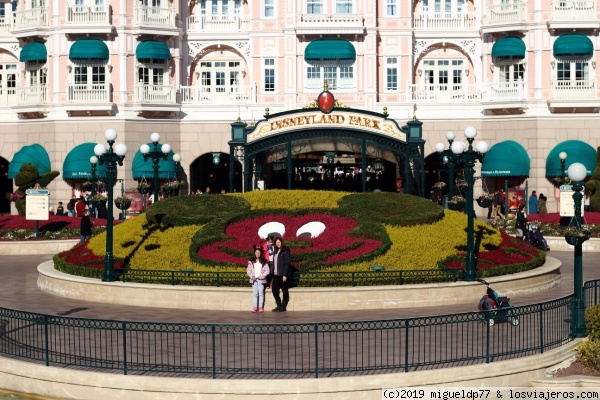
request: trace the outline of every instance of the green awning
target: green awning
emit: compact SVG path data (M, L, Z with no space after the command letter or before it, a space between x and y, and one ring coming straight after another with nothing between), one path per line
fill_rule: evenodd
M33 42L24 46L20 52L19 61L23 62L32 61L47 61L47 50L44 44L40 42Z
M521 38L515 37L506 37L502 38L495 42L492 48L492 57L504 57L525 58L526 48L525 44Z
M73 43L69 51L69 60L85 60L90 59L109 60L109 50L106 44L102 41L98 39L88 38L80 39Z
M574 56L591 56L595 50L592 42L586 35L574 33L570 34L565 34L556 39L553 46L553 54L555 57Z
M23 164L32 164L37 167L40 176L50 172L51 168L50 160L47 152L40 144L32 144L21 148L13 157L13 158L9 164L8 175L8 179L14 179Z
M136 48L136 59L152 59L169 60L171 56L168 46L164 42L152 40L149 40L140 42Z
M145 162L143 155L139 149L133 159L132 168L133 179L140 179L143 177L147 179L153 179L154 174L153 165L153 161L149 158ZM175 165L173 161L173 150L168 155L167 160L160 159L159 164L159 179L172 179L176 178L175 169ZM151 150L155 149L153 143L147 143ZM158 145L159 151L162 147L162 143Z
M64 179L92 179L90 157L95 155L94 150L96 143L88 142L79 145L72 149L67 155L63 163L63 170L62 174ZM96 177L102 178L107 176L106 169L106 165L102 165L96 164Z
M347 40L338 39L336 40L317 40L310 42L306 48L304 58L306 60L336 59L337 60L350 60L354 61L356 58L356 52L354 46Z
M486 177L526 176L529 176L530 166L530 159L524 148L519 143L509 140L498 143L491 147L485 157L482 165L481 176Z
M567 140L556 145L550 152L546 160L546 177L561 177L561 166L559 155L561 151L567 153L567 158L565 164L565 172L572 163L578 162L584 164L587 170L587 175L590 176L596 167L596 156L597 158L596 150L590 145L584 142L577 140Z

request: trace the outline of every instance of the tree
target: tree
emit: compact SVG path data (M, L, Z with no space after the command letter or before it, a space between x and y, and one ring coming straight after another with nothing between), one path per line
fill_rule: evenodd
M591 194L590 199L590 209L593 211L600 211L600 147L598 147L597 152L597 163L596 167L593 172L591 179L585 184L585 189L590 191Z

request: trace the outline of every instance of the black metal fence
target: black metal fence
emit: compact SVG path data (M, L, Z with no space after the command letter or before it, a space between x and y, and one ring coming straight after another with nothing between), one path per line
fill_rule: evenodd
M502 310L491 313L475 312L393 320L290 324L185 324L84 319L40 314L0 308L0 355L42 362L47 366L62 366L82 369L119 371L124 374L146 374L178 376L192 375L216 378L247 377L258 378L275 377L302 378L399 371L409 371L486 363L541 353L571 341L573 337L571 322L574 302L573 295L547 302ZM600 280L585 283L586 306L598 304Z
M451 269L437 270L411 270L355 272L297 272L293 273L292 285L300 287L358 286L389 285L398 285L420 283L455 282L463 277L465 270ZM180 285L246 287L248 283L248 276L243 272L208 272L188 270L178 271L163 271L130 269L123 271L120 275L120 280L124 282L149 283L157 284Z

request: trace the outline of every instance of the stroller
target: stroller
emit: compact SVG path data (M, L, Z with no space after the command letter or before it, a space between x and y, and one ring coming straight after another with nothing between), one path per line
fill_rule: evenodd
M550 249L547 244L547 243L538 227L537 223L533 222L532 223L528 223L527 228L525 232L524 239L526 240L534 246L539 249L547 251L550 251Z
M518 317L514 315L514 308L508 297L502 296L498 296L497 292L493 290L485 280L478 280L479 282L484 283L487 287L486 293L480 300L478 308L482 313L484 322L488 323L490 327L501 322L509 322L514 326L520 325Z

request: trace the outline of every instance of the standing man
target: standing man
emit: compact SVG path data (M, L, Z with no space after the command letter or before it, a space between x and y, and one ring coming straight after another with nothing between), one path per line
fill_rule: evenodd
M80 222L80 236L81 234L80 242L82 242L86 240L91 238L92 233L92 229L93 223L91 222L89 209L85 209L85 210Z
M271 311L276 312L285 312L289 301L289 291L288 293L289 285L288 278L291 255L289 248L285 246L280 236L275 239L275 246L273 258L273 267L272 292L277 306ZM280 289L283 293L283 301L280 297Z
M538 206L539 202L536 193L536 191L534 190L531 195L529 199L529 214L537 214L538 212Z

